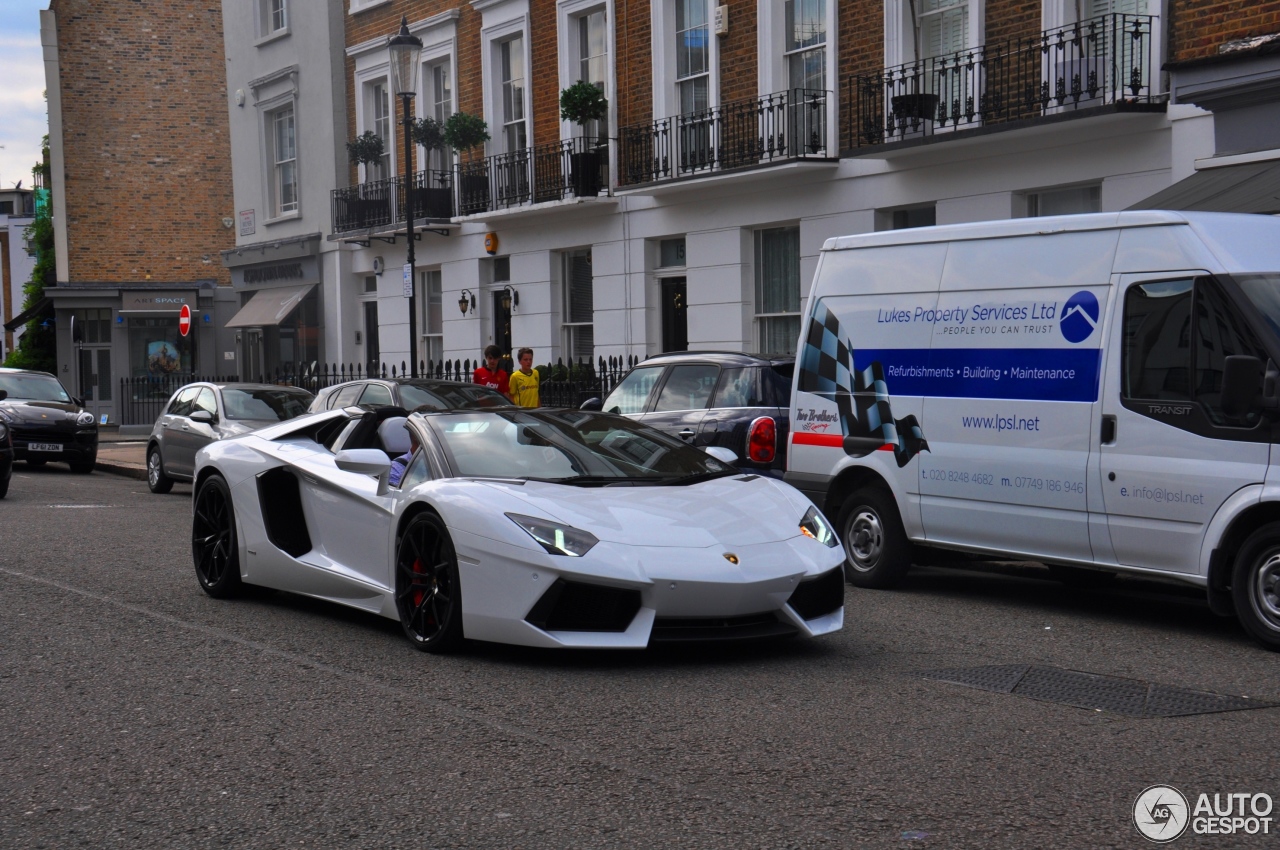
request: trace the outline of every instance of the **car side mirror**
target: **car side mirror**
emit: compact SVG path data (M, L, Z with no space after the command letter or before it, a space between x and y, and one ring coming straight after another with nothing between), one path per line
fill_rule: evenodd
M389 475L391 462L386 453L378 449L350 449L339 451L335 458L335 464L341 470L358 474L368 475L378 479L377 495L385 495L389 488Z
M1264 373L1260 358L1248 355L1230 355L1225 358L1220 398L1220 403L1224 414L1233 417L1241 417L1257 407L1261 391Z
M583 411L598 412L603 409L603 400L597 397L594 397L587 400L581 404L579 409Z
M215 420L214 414L206 410L196 410L190 414L190 418L193 422L197 422L205 424L212 424Z
M727 464L736 466L739 459L736 453L730 449L722 446L706 446L703 450L710 456Z
M2 389L0 389L0 401L1 401L7 398L7 391Z

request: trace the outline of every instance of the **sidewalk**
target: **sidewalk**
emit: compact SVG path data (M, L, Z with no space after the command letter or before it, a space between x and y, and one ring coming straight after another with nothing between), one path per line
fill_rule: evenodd
M99 434L99 445L95 470L142 480L147 478L145 453L146 447L146 437L122 436L114 428L101 428Z

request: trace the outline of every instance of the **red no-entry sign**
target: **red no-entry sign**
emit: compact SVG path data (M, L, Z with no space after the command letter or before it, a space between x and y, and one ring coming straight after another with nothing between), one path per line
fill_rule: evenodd
M191 311L189 305L184 304L181 309L179 317L179 329L182 336L187 336L190 330L191 322Z

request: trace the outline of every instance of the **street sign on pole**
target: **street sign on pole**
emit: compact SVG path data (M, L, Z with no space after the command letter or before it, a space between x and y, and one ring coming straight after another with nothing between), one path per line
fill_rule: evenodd
M189 305L184 304L181 309L179 317L179 327L180 333L184 338L189 334L191 323L191 311Z
M403 294L405 298L413 298L413 264L406 263L403 267Z

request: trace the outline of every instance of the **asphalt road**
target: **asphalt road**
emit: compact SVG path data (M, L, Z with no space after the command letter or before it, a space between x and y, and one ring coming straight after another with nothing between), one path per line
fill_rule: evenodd
M1188 795L1263 792L1280 799L1280 707L1146 720L921 679L920 671L1002 664L1044 665L1280 702L1280 656L1256 647L1233 621L1214 617L1195 592L1126 579L1104 593L1067 591L1036 566L920 567L901 591L848 591L845 632L819 641L637 653L555 653L479 645L444 659L413 651L396 623L279 593L220 603L198 590L188 554L190 487L153 497L142 482L108 475L74 476L57 466L17 470L0 521L0 848L475 848L1144 847L1131 819L1135 798L1146 786L1168 782ZM1188 834L1175 847L1275 847L1275 836Z

